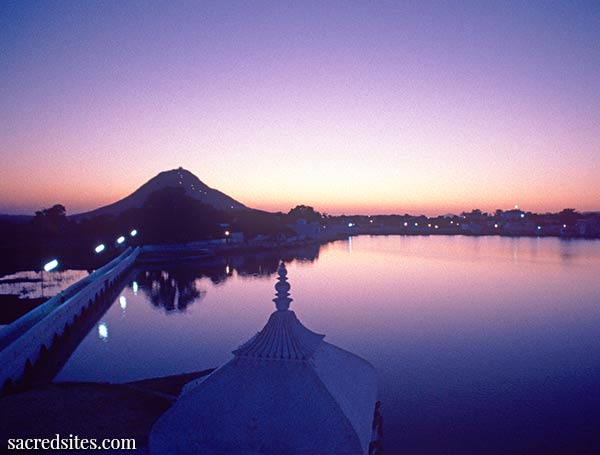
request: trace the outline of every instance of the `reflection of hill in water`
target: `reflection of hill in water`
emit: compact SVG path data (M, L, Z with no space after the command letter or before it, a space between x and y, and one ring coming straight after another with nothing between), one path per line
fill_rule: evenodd
M139 272L136 278L137 285L155 307L162 308L168 313L179 311L183 312L196 301L202 300L207 291L199 287L201 278L207 278L217 285L224 282L233 275L234 270L238 276L247 277L268 277L275 274L281 260L288 262L296 261L305 262L314 262L318 257L319 245L313 245L306 247L287 250L283 252L272 251L250 254L218 257L211 260L198 263L194 262L172 263L162 265L158 264L146 267Z

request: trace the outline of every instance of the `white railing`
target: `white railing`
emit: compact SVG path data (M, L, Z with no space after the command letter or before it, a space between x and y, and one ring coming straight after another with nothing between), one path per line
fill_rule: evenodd
M108 270L103 267L102 273L95 273L83 279L89 283L70 296L62 303L54 308L14 340L0 352L0 388L9 380L15 383L24 374L28 360L32 366L37 360L43 347L47 349L52 345L55 335L60 337L68 327L72 326L76 318L87 308L98 300L102 292L108 290L122 274L128 270L134 263L140 250L137 248L125 256L119 256L119 262L111 261L112 267Z
M60 293L25 314L4 328L0 332L0 351L42 319L88 284L110 271L120 262L131 253L132 249L129 246L124 252L86 277L76 282Z

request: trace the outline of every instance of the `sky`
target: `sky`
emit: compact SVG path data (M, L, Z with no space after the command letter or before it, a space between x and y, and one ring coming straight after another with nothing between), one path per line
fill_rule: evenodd
M159 172L183 166L211 186L254 208L283 212L300 203L330 214L446 214L479 208L486 211L519 207L544 213L570 207L583 211L600 209L600 3L596 1L395 1L293 2L75 1L37 2L0 0L0 213L26 213L61 202L70 214L93 209L126 196Z

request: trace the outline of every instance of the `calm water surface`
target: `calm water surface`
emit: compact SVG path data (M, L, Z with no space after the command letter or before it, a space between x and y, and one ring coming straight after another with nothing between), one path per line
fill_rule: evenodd
M546 238L361 236L330 244L287 264L294 310L306 327L326 335L326 340L368 359L378 370L384 418L384 443L388 453L423 454L463 454L600 453L600 242ZM89 333L57 376L56 381L123 381L200 370L221 365L230 358L230 352L262 328L274 308L273 298L277 257L232 258L207 266L168 267L140 269Z

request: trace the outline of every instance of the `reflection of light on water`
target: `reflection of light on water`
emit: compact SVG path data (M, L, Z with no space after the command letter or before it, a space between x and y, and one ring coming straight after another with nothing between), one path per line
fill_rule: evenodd
M351 252L352 252L352 236L348 237L348 251Z
M22 299L31 299L41 297L41 277L39 271L21 271L13 274L5 275L0 277L0 295L17 295ZM44 295L47 297L52 297L67 288L74 283L90 274L84 270L63 270L61 271L53 271L49 273L44 272Z
M288 269L293 301L290 307L309 329L321 329L342 348L362 355L380 371L381 393L387 418L389 445L405 442L396 435L396 428L406 428L398 397L416 410L425 403L436 403L446 380L456 399L435 414L422 417L423 428L409 436L422 442L446 415L459 415L474 428L478 427L473 415L482 416L476 398L478 385L497 396L497 405L513 411L510 419L523 425L533 425L531 416L554 408L554 393L572 399L572 410L589 406L598 375L596 322L599 316L592 271L599 266L600 244L542 238L536 258L531 238L470 237L358 236L350 241L357 244L357 255L349 254L345 242L332 243L320 251L320 258L311 264L295 262ZM208 274L217 278L226 269L189 265L193 288L209 290L203 302L196 298L184 316L176 310L166 311L163 302L172 301L174 289L167 289L150 299L150 280L146 280L124 322L120 320L119 305L101 319L111 322L113 342L98 340L98 333L83 341L56 380L128 382L148 377L182 373L227 362L233 345L262 328L270 313L272 280L253 280L244 273L246 264L234 258L239 275L217 285ZM537 409L522 411L519 401L526 388ZM485 416L499 430L505 423L501 412ZM567 247L573 249L570 266L563 264L560 253ZM411 381L399 381L406 373L407 358L411 363ZM398 294L417 305L398 305ZM583 430L594 435L592 418ZM135 368L124 368L122 359L137 364ZM547 437L542 423L538 434L540 439ZM257 262L248 261L249 271L254 272ZM518 267L511 263L513 257L523 264ZM501 432L511 432L511 422ZM432 374L432 361L439 376ZM299 289L310 290L311 298ZM197 352L189 356L190 345ZM505 444L498 435L497 445Z
M138 288L138 284L135 280L132 284L132 288L135 296L136 294L137 296Z
M107 326L105 322L101 322L98 327L98 334L100 339L104 341L106 341L108 338L108 330Z
M125 296L120 296L119 298L119 302L122 309L125 310L127 306L127 301Z
M226 265L225 270L225 272L228 276L230 272L230 268L229 265Z

